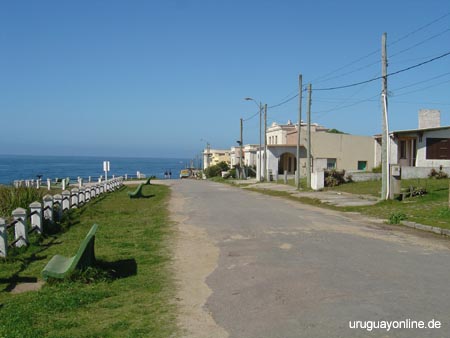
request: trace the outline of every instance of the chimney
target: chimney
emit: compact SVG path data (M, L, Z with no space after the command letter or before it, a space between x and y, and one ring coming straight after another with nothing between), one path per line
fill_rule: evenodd
M439 110L427 109L423 109L419 110L419 116L418 127L419 129L436 128L440 127L440 112Z

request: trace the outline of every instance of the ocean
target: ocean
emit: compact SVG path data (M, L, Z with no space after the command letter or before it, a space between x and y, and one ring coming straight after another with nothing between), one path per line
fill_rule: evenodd
M179 172L191 163L188 159L158 158L132 158L110 157L48 156L3 155L0 155L0 184L11 184L15 180L26 180L37 179L39 174L45 182L47 178L53 179L70 177L72 181L80 177L87 180L90 175L93 179L97 179L100 175L104 176L103 167L103 161L110 161L110 170L107 177L118 176L122 176L126 174L130 177L136 177L138 171L148 177L153 175L159 178L164 178L165 172L172 172L172 178L179 178Z

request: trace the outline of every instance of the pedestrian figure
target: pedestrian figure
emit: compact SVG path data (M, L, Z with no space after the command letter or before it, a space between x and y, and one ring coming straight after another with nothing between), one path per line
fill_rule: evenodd
M167 171L165 171L164 176L165 179L167 179L168 175Z
M171 171L169 171L169 179L171 179L171 175L172 175Z

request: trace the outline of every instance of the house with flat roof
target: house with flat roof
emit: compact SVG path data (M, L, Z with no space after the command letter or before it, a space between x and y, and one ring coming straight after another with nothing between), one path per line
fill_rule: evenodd
M442 167L445 171L450 173L450 126L441 126L441 115L439 110L423 109L418 112L418 128L416 129L393 131L389 133L389 164L394 165L400 165L402 169L402 178L412 178L427 177L432 167L438 169ZM381 154L381 135L376 135L375 138L377 142L376 152Z
M336 169L350 171L366 171L370 170L374 167L375 159L375 143L373 137L367 136L360 136L341 133L331 133L328 128L323 127L318 124L311 124L311 170ZM256 163L259 167L259 155L263 156L262 161L266 160L266 173L261 175L266 176L269 171L273 173L283 174L285 170L289 174L294 174L297 169L297 150L298 124L293 124L289 121L284 125L274 123L267 130L267 154L262 151L257 153L257 159ZM307 124L302 121L300 128L300 175L306 175L307 145Z

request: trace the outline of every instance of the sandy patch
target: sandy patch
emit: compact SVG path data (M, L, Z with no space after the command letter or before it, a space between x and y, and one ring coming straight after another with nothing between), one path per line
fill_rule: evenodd
M176 222L177 232L177 236L174 246L174 263L173 265L177 282L177 297L179 307L178 324L182 330L182 337L203 338L218 337L216 338L228 337L228 333L222 328L218 326L211 315L204 306L212 291L206 283L206 278L215 270L219 256L219 250L214 244L203 229L189 223L189 218L183 214L185 200L181 195L172 191L170 207L172 220Z

